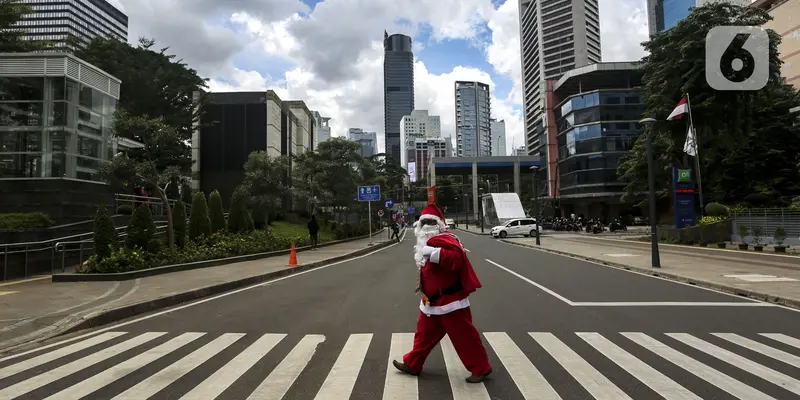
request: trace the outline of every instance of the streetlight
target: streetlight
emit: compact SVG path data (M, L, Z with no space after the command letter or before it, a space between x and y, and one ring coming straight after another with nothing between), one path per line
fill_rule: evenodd
M657 230L656 200L655 183L655 161L653 157L653 137L652 124L657 121L652 118L645 118L638 122L645 127L645 133L647 136L647 155L649 182L649 210L651 229L651 255L653 268L660 268L660 260L658 243Z
M540 219L539 213L540 215L538 196L537 174L540 168L539 166L531 166L530 169L532 172L532 181L534 193L534 199L536 211L535 210L536 223L535 227L536 235L536 245L540 245L539 225Z
M483 196L483 188L479 188L479 209L481 224L481 232L483 235L484 231L484 219L482 202Z

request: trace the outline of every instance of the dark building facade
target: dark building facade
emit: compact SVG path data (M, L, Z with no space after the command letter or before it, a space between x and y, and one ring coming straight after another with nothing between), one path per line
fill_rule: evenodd
M619 179L617 169L622 159L632 148L643 129L639 122L644 111L644 95L640 91L642 72L631 63L599 63L569 71L552 86L552 95L548 96L555 102L552 107L553 120L551 126L556 130L557 156L550 151L542 153L550 159L556 158L556 163L548 163L548 168L557 168L546 175L557 180L555 193L563 214L583 214L588 217L613 218L620 215L628 215L637 211L628 208L619 201L627 184ZM548 146L551 151L554 146Z
M697 0L648 0L648 17L649 31L651 35L655 33L671 29L681 20L687 17L690 13L690 8L696 6Z
M389 35L385 31L384 46L384 98L385 140L387 158L393 163L399 166L401 162L400 120L406 115L410 115L414 108L414 56L412 50L412 39L408 36L400 34Z
M63 46L66 38L71 35L76 37L87 43L98 36L111 37L127 43L128 29L128 16L104 0L23 0L21 2L33 8L34 13L25 16L15 25L28 31L25 40L47 40Z

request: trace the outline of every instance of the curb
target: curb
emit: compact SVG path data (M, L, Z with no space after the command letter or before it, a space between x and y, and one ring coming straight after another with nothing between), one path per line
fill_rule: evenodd
M260 275L209 286L185 292L173 294L148 301L103 311L88 315L80 322L56 334L59 335L71 333L129 318L137 315L219 294L239 288L248 286L318 268L322 266L360 256L392 245L398 242L383 242L373 246L316 262L303 265L293 268L288 268Z
M543 248L512 242L501 238L502 242L512 245L536 250L583 260L614 268L625 270L688 284L695 286L707 288L726 293L749 298L773 304L780 305L796 309L800 309L800 299L784 298L766 293L756 291L746 290L732 286L709 281L686 277L681 275L667 272L657 272L651 269L626 265L624 264L611 262L595 258L577 255L563 251Z
M176 272L213 267L240 262L251 261L289 254L292 249L286 249L269 252L258 253L211 260L206 260L190 263L169 265L126 272L116 273L69 273L53 274L51 279L53 283L62 282L94 282L117 281L124 281ZM318 247L325 247L365 239L370 237L370 235L366 235L347 239L337 240L319 244ZM306 251L312 246L304 246L294 249L298 252ZM372 234L373 237L383 232L383 229Z

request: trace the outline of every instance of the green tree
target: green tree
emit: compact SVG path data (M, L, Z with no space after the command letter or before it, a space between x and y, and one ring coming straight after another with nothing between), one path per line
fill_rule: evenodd
M719 3L713 3L697 9L671 29L653 36L643 45L649 53L642 61L645 115L657 120L652 127L657 176L656 189L661 197L668 197L671 184L670 166L685 166L687 160L683 150L687 129L687 117L677 121L666 121L667 116L686 92L691 96L692 118L696 129L705 196L704 201L734 202L753 192L796 193L799 136L797 127L793 127L788 109L798 104L797 91L781 82L779 57L777 47L781 40L779 35L770 30L769 62L770 78L766 87L758 91L718 91L710 88L705 79L705 37L712 27L726 25L762 26L772 18L762 9ZM646 136L642 135L635 143L631 152L620 164L618 171L622 180L628 183L624 201L638 201L647 188ZM727 71L726 76L732 80L742 80L736 75L752 69L752 58L741 55L744 38L735 38L729 57L738 56L747 62L741 72Z
M118 235L113 223L109 216L107 209L102 206L98 208L94 221L94 232L93 236L95 253L100 261L101 260L109 256L112 252L112 248L116 246L118 239Z
M169 200L178 201L180 200L180 182L178 177L172 177L169 182L165 190L167 196Z
M231 233L238 233L247 232L253 229L254 224L247 208L248 189L244 186L239 186L234 191L231 198L229 214L227 227L227 231Z
M196 100L193 96L196 91L202 92L206 87L206 80L200 77L196 71L189 67L174 55L167 53L168 47L156 51L154 39L140 38L137 47L112 38L96 37L86 48L77 52L77 56L122 80L119 107L126 109L131 115L159 119L165 124L174 128L179 139L168 143L158 148L153 160L159 170L172 166L178 166L185 174L189 174L192 163L190 146L188 142L191 138L194 122L198 122L203 98Z
M189 238L194 241L198 241L211 235L211 222L209 217L206 198L203 192L199 192L194 195L189 220Z
M116 109L113 130L113 135L128 138L135 137L145 145L135 156L131 157L127 154L117 155L101 167L101 174L107 182L117 189L127 186L134 186L141 185L155 191L162 200L163 206L167 212L168 223L167 227L168 245L170 249L174 248L174 234L171 208L165 188L170 181L183 179L183 173L179 167L170 165L160 170L157 164L157 159L160 149L179 139L175 130L160 118L137 117L128 113L123 109Z
M21 0L0 0L0 53L9 53L32 52L44 50L52 47L53 43L46 41L30 41L22 38L27 34L27 30L14 25L26 14L32 14L34 10L29 5L21 3Z
M209 196L208 201L209 215L211 226L211 232L219 232L224 231L226 223L224 214L222 198L220 194L217 190L213 190Z
M289 178L288 174L290 162L288 158L283 156L275 157L269 155L265 151L251 152L244 166L244 177L241 189L246 193L245 201L254 208L260 210L279 210L283 204L283 200L291 193L288 183ZM231 213L233 213L233 204L231 204ZM238 221L233 225L238 227Z
M185 248L187 241L188 225L186 215L186 205L182 202L177 202L173 210L174 214L174 222L175 236L176 246L179 248Z
M148 243L155 237L156 231L156 227L148 204L142 204L135 209L131 218L127 229L126 246L131 249L137 248L144 249L148 249Z
M182 201L188 205L191 205L193 197L192 196L192 189L189 183L185 183L181 186L181 190L180 197Z

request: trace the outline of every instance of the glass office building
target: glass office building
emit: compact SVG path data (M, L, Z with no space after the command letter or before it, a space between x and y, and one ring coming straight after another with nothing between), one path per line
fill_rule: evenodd
M455 81L455 98L457 153L458 157L480 157L492 155L491 116L490 86L481 82Z
M128 31L128 17L122 12L105 0L22 0L21 2L31 7L34 12L25 16L14 25L26 30L25 40L43 40L55 42L59 46L63 46L66 38L70 35L77 37L83 42L87 43L96 37L111 37L127 43Z
M408 36L400 34L389 35L385 31L384 40L384 112L385 152L389 161L398 167L401 163L401 155L400 122L403 116L410 115L414 108L414 57L412 49L412 39Z
M671 29L680 21L685 18L690 14L690 7L697 7L697 0L647 0L649 32L651 35L660 32Z
M13 178L70 178L91 181L102 181L99 174L100 165L120 151L129 148L141 147L141 144L112 136L113 115L118 103L121 81L81 60L67 54L53 53L21 53L17 54L0 54L0 179Z

